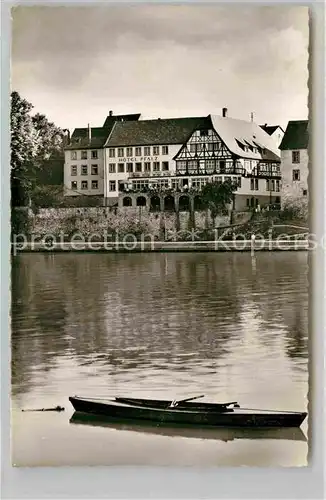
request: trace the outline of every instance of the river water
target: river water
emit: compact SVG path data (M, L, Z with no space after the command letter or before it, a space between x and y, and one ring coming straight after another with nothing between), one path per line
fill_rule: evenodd
M238 401L242 407L305 411L307 407L308 377L308 268L306 252L257 253L254 259L249 253L224 253L112 254L21 254L14 258L12 264L12 463L20 466L104 465L303 466L307 464L307 419L299 431L264 433L222 431L214 433L167 431L135 427L123 428L72 421L73 410L68 400L70 395L99 396L121 395L175 399L205 393L204 401ZM66 412L21 412L26 409L51 407L64 405Z

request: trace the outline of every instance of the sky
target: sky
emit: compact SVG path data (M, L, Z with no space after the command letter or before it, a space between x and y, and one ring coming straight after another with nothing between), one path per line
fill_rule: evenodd
M284 129L289 120L308 119L308 8L295 6L185 5L129 5L116 6L62 7L15 7L12 11L12 38L11 87L34 105L34 111L44 114L57 125L71 130L76 127L101 126L111 109L115 114L130 113L141 113L143 118L194 116L205 116L209 114L220 114L223 107L228 108L228 115L234 118L249 120L252 112L257 123L280 124Z

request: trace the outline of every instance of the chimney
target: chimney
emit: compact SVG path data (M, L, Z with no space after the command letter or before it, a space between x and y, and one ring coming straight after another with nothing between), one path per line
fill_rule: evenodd
M91 130L90 125L88 122L87 131L87 137L89 143L91 140Z
M251 112L251 122L255 121L254 120L254 114L255 113Z
M113 112L111 109L109 112L109 116L113 116Z
M222 115L223 117L227 117L227 112L228 112L227 108L223 107L225 108L222 108Z

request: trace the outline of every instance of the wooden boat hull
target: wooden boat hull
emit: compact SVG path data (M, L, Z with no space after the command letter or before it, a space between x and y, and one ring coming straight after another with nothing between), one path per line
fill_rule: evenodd
M170 424L185 424L200 427L212 426L215 427L249 427L253 428L268 427L299 427L302 423L306 416L306 413L292 412L281 413L275 412L246 411L241 409L235 409L227 411L219 411L214 409L200 410L171 408L165 409L143 406L137 406L125 404L112 400L107 400L85 399L78 397L70 397L69 400L76 411L88 414L105 415L111 418L122 419L127 419L132 421L145 420L157 423L159 426L161 423Z
M188 438L192 439L222 441L225 442L242 439L251 440L255 440L259 439L296 441L307 442L307 439L300 427L266 428L227 428L210 426L206 426L202 428L184 424L183 425L162 423L158 424L150 421L143 420L143 421L138 420L136 424L127 419L123 419L111 418L104 415L100 416L93 414L75 412L70 419L70 424L76 425L107 428L116 430L174 438Z

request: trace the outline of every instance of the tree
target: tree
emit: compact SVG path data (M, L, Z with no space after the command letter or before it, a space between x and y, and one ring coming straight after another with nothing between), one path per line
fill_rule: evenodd
M40 181L51 177L50 169L55 168L57 172L56 178L61 179L60 170L60 163L64 164L64 134L63 130L56 126L46 118L46 116L38 113L33 116L30 114L34 106L26 100L20 97L19 92L13 91L11 95L11 182L12 204L21 205L26 203L26 199L30 198L32 191ZM46 175L48 170L50 175Z
M201 192L201 196L203 204L206 208L210 209L212 220L214 225L216 216L221 213L225 213L227 206L233 202L234 192L238 188L237 183L231 181L231 180L227 180L223 183L213 182L209 182L203 186Z
M18 92L13 91L11 95L11 112L10 116L11 124L11 179L12 197L22 199L23 193L29 190L31 183L29 174L33 158L36 156L38 147L37 137L30 112L32 109L33 105L19 96Z

